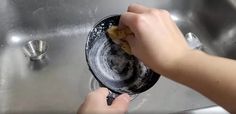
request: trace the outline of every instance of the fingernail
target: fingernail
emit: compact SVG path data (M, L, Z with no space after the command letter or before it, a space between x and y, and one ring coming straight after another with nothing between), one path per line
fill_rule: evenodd
M127 102L130 102L130 98L131 99L129 95L126 93L121 95L123 99Z

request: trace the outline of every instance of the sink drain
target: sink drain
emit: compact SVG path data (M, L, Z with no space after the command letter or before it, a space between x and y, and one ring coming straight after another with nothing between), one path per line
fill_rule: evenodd
M96 79L92 77L90 80L90 90L93 91L101 87L103 87Z
M105 87L99 83L94 77L91 77L90 81L90 85L88 86L90 86L90 90L93 91L101 87ZM131 101L132 101L139 96L137 95L139 94L135 94L130 96L131 97Z

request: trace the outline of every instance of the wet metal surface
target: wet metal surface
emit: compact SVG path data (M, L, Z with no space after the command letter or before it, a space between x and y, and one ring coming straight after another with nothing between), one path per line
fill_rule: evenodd
M138 0L118 0L47 0L0 0L0 113L26 114L29 113L35 114L36 113L74 113L82 102L87 94L91 89L90 82L92 75L87 66L84 49L87 36L95 23L106 16L114 14L119 14L125 11L130 3L139 3L153 7L166 9L170 11L173 18L181 29L184 34L191 32L197 35L203 45L204 50L209 53L234 59L236 58L235 48L236 24L235 25L236 15L236 5L235 0ZM129 111L132 112L177 112L185 110L199 108L214 105L214 103L191 89L162 77L161 77L157 84L149 90L144 93L137 96L132 102ZM46 64L29 63L29 61L22 51L22 47L30 40L41 40L46 41L50 48L47 51L47 59Z

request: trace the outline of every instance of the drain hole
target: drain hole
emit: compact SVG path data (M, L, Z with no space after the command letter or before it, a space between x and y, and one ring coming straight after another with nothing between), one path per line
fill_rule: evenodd
M101 84L93 77L91 77L90 82L90 90L93 91L101 87L105 87L101 85L103 84ZM135 94L130 96L131 97L131 101L132 101L137 98L139 94Z
M92 77L90 80L90 90L93 91L101 87L103 87L102 84L99 83L96 79Z

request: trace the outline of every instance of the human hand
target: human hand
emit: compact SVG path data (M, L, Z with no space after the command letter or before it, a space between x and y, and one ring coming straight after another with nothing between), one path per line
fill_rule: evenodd
M137 4L133 4L128 7L128 11L121 15L119 27L121 29L125 27L129 27L134 34L135 35L129 35L126 39L130 45L132 54L134 55L142 61L149 67L157 72L165 74L166 69L169 69L174 66L175 63L188 52L191 50L188 46L181 32L175 23L171 18L170 14L167 11L150 8L145 7Z
M84 102L80 107L78 113L79 114L125 114L123 113L127 112L129 103L130 102L130 98L128 94L123 94L117 97L109 107L107 104L107 99L106 101L108 94L109 94L108 89L104 88L100 88L96 90L90 93L89 93Z

